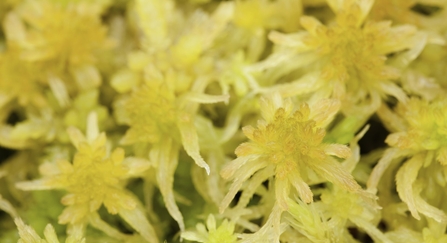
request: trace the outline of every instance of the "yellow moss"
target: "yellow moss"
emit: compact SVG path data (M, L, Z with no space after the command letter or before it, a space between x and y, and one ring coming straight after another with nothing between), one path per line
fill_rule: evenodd
M87 2L81 3L64 4L63 2L50 0L40 0L36 1L25 1L16 8L13 13L20 17L19 28L6 24L7 35L18 37L10 41L12 46L18 49L22 58L32 62L41 62L47 71L56 75L62 75L68 70L72 71L83 65L92 64L96 61L96 54L100 51L110 46L106 38L106 29L101 22L97 12L89 11L89 7L95 6L92 1L90 5Z
M88 120L86 137L77 128L71 127L67 130L72 143L76 148L77 152L74 157L73 163L64 160L44 163L39 168L43 178L38 180L17 183L17 186L23 190L37 190L60 189L66 190L69 194L65 195L61 200L62 204L67 206L59 217L59 223L63 224L80 225L84 225L91 221L103 204L110 214L119 214L129 223L140 232L141 228L134 226L140 224L146 232L141 234L148 240L155 243L157 240L154 231L146 219L136 218L134 214L139 214L143 213L138 206L139 203L135 196L124 187L128 178L132 176L131 172L137 164L124 164L124 150L120 148L115 149L110 155L106 146L107 139L105 133L100 134L97 125L96 113L90 113Z
M396 85L395 80L400 77L400 69L387 63L387 55L400 52L414 48L420 51L419 45L426 44L422 34L417 32L416 28L409 26L400 26L392 27L390 22L386 21L378 22L364 22L373 1L330 1L329 3L336 15L335 22L325 25L314 17L308 16L301 17L300 23L306 31L290 34L283 34L276 32L270 33L269 38L277 45L277 49L266 61L254 66L252 70L262 70L271 68L275 75L282 74L307 66L307 74L297 79L292 83L278 86L281 92L289 96L307 93L314 93L316 97L331 97L339 99L343 102L342 108L344 112L365 114L373 112L379 107L382 98L386 95L391 95L402 101L406 99L404 91ZM416 50L412 50L412 56L405 57L405 65L416 57Z
M447 108L447 102L444 98L440 98L432 102L415 98L413 98L406 104L401 104L398 106L397 113L405 122L407 126L405 131L403 131L391 134L387 137L386 141L390 146L399 148L400 150L410 149L415 153L425 151L435 151L437 160L443 165L447 165L447 115L445 111Z
M178 110L175 103L175 96L168 90L166 86L162 85L160 87L143 85L142 87L133 92L126 104L126 111L128 115L130 128L127 132L122 141L123 144L129 144L137 142L146 142L155 143L160 141L161 137L167 136L171 136L177 140L180 139L178 130L176 126L179 111Z
M417 98L412 98L407 104L399 104L396 110L396 114L393 118L398 120L396 124L402 124L396 128L400 129L387 137L386 141L391 147L385 153L372 172L368 182L368 188L374 192L383 173L390 165L394 161L400 161L404 159L398 159L406 156L405 162L398 170L396 176L397 191L402 201L406 203L413 217L417 219L421 218L420 213L439 222L447 222L447 215L442 209L430 204L439 200L439 194L433 193L421 194L423 184L430 183L430 179L425 176L421 175L422 171L431 171L429 174L434 177L440 169L433 162L437 161L441 166L440 174L436 176L437 182L441 185L445 185L445 181L447 160L447 141L446 137L447 133L446 123L447 119L445 112L447 105L445 98L441 97L433 101L428 101Z
M186 231L182 233L182 238L196 242L213 243L233 243L237 242L237 238L234 233L235 226L234 223L230 222L226 219L221 223L218 228L216 222L214 215L210 214L207 219L206 226L201 223L197 224L195 231Z
M349 157L351 152L347 146L335 144L326 144L322 142L325 135L325 126L338 110L340 103L334 100L324 100L310 107L305 103L295 112L290 100L283 101L278 95L268 99L262 99L261 108L264 120L260 120L256 128L250 126L244 127L243 132L251 141L241 144L236 150L237 158L224 167L221 174L225 179L235 179L229 192L224 199L220 207L221 211L225 209L241 187L243 182L256 172L267 171L264 180L272 176L275 176L275 183L276 199L283 210L288 208L287 201L290 191L290 186L294 187L303 201L308 203L313 201L313 195L307 183L308 179L307 169L313 171L322 178L350 191L358 191L360 187L351 176L332 156L343 158Z

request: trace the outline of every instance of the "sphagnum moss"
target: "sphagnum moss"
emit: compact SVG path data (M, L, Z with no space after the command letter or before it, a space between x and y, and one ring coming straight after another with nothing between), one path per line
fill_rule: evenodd
M0 242L45 243L123 242L132 243L182 242L234 243L285 242L344 243L364 242L447 243L447 138L446 70L447 0L229 0L2 0L0 8L0 146L14 151L12 157L0 156L0 215ZM379 132L368 126L368 119L374 119L390 132L385 141L374 141L364 134ZM374 149L368 154L361 154L366 145Z

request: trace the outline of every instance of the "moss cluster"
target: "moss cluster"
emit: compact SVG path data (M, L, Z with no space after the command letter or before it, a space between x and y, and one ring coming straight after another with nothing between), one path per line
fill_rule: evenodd
M338 243L371 242L394 243L447 242L447 34L447 0L439 0L66 0L0 0L0 220L0 242L33 243L138 242L276 243Z

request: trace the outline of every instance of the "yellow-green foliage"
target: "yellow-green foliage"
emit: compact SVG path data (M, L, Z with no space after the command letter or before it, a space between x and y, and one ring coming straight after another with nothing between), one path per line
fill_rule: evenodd
M447 243L447 0L59 0L0 0L0 238L0 242L38 243L140 242L275 243L353 243L357 242L406 243Z

